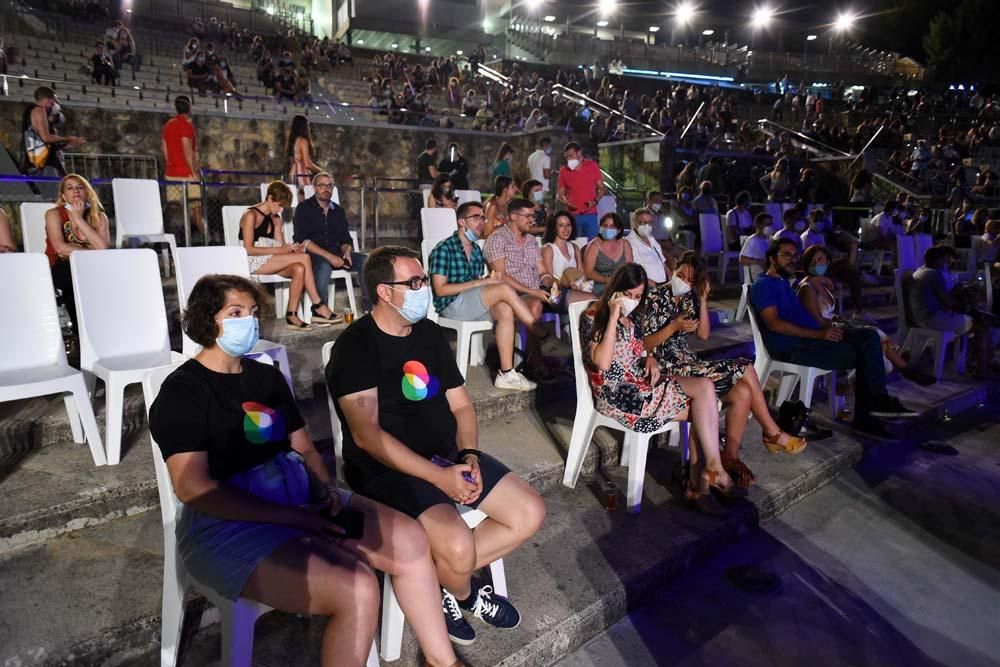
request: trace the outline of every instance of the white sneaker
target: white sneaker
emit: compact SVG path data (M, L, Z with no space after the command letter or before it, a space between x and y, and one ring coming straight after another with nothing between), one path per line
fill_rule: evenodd
M494 386L499 389L522 391L530 391L536 388L536 383L529 380L514 369L505 373L499 371L494 382Z

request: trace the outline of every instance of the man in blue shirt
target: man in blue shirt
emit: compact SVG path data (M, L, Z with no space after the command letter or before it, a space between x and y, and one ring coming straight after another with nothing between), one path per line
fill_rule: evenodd
M369 312L371 305L364 283L360 278L360 273L367 255L355 252L350 234L345 210L332 200L333 178L328 172L321 172L312 177L315 195L302 201L296 208L293 221L294 227L294 242L302 245L304 249L312 255L312 265L317 290L323 302L327 301L330 277L333 270L347 270L354 273L354 283L361 285L362 309Z
M772 357L785 362L828 370L843 371L856 368L856 392L854 428L881 437L888 437L888 433L875 418L915 417L917 413L907 409L896 398L887 395L881 343L874 328L853 328L831 327L823 330L800 303L788 282L795 275L794 268L798 259L797 245L791 240L777 239L771 243L766 254L769 270L757 278L750 291L750 303L757 316L765 346Z

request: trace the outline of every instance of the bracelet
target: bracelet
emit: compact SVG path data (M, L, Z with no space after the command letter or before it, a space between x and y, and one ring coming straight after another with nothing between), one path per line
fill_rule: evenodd
M480 458L481 454L480 450L476 449L464 449L459 451L457 455L457 460L462 461L466 456L470 454L474 455L477 459L477 462Z

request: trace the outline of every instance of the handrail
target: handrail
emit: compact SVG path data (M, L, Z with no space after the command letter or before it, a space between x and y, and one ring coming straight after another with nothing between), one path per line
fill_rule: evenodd
M834 154L844 157L852 157L850 154L828 145L820 141L793 129L781 125L766 118L758 120L758 124L762 130L764 125L771 125L798 138L804 144L806 148L817 154L821 154L821 152L814 147L819 146Z
M705 102L703 101L692 116L679 138L678 143L682 141L700 114L703 108L704 108Z
M665 133L639 120L626 115L625 113L608 106L586 95L561 84L557 84L552 87L552 91L572 101L580 102L591 108L596 108L611 116L619 116L624 120L632 123L646 130L656 137L664 137Z
M863 156L865 152L873 143L886 127L884 122L876 131L848 167L848 171L853 168L857 161Z

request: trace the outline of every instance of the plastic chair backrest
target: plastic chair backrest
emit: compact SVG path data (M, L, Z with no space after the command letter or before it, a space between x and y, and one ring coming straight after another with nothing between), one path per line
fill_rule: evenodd
M46 246L46 232L45 213L54 206L50 203L34 202L27 202L20 205L22 239L24 252L29 253L44 253Z
M588 309L595 302L591 301L581 301L569 305L570 332L573 349L574 373L577 401L582 401L587 408L594 409L593 398L586 369L584 365L580 327L582 313Z
M783 223L782 215L783 211L781 204L772 202L765 203L765 212L772 217L772 224L775 230L780 229Z
M915 240L912 236L902 235L896 236L896 259L898 269L915 270L917 267L915 251Z
M699 216L699 224L703 254L718 253L723 251L722 230L720 216L716 213L701 213Z
M423 208L421 211L421 224L422 238L428 240L435 241L439 241L453 234L457 229L457 221L455 210L447 208Z
M48 260L44 255L36 253L0 253L0 283L9 287L0 302L0 347L4 352L0 357L0 371L9 371L41 366L47 366L66 361L65 351Z
M469 201L481 202L482 200L480 191L476 190L456 190L454 193L457 199L459 205Z
M151 235L164 233L164 225L159 185L156 180L113 178L112 183L115 211L116 237L120 239L124 235Z
M755 363L755 367L761 367L760 361L766 362L770 360L770 356L764 343L761 329L753 306L750 303L747 309L753 337L756 358Z
M222 217L224 237L224 242L226 246L233 246L242 245L239 239L240 223L242 218L248 207L244 206L222 206Z
M342 477L343 465L343 436L339 437L334 437L335 468L337 472L338 480L343 481ZM325 370L329 363L332 353L333 347L336 341L326 341L321 348L321 353L322 367L321 372L325 378ZM328 406L330 411L331 421L335 419L339 422L339 416L336 412L335 405L335 400L332 396L328 396L329 400ZM340 427L342 435L343 429L343 423ZM329 393L329 386L327 390Z
M186 308L187 300L195 284L205 275L214 273L236 275L249 278L249 270L246 250L241 246L194 246L178 248L174 257L179 309L183 312ZM182 352L190 357L202 348L182 332Z
M169 335L157 254L152 249L110 249L71 253L70 259L79 325L81 368L90 369L94 361L103 358L170 351Z
M183 505L176 497L166 465L158 445L150 433L150 440L153 452L154 467L158 490L161 512L161 518L165 535L165 545L175 545L174 529L177 517ZM143 393L147 416L150 408L155 400L165 379L177 369L180 364L158 368L147 373L142 383Z
M298 204L298 187L295 185L286 183L286 184L291 192L291 202L290 207L295 208ZM267 197L267 190L270 183L261 183L260 185L261 201L266 201Z
M895 293L897 301L897 335L901 340L905 338L906 332L915 325L911 307L909 300L909 296L914 282L913 277L914 272L910 270L898 269L894 272L894 281Z
M933 237L929 234L917 234L914 236L915 252L915 258L918 266L923 264L924 256L926 252L933 244Z
M991 274L992 272L992 262L985 262L983 266L984 282L986 302L986 311L993 313L993 287Z
M606 194L598 200L596 207L597 209L597 215L599 220L604 214L617 211L617 201L614 196Z
M590 240L588 237L579 236L571 241L578 246L582 250L589 244Z

